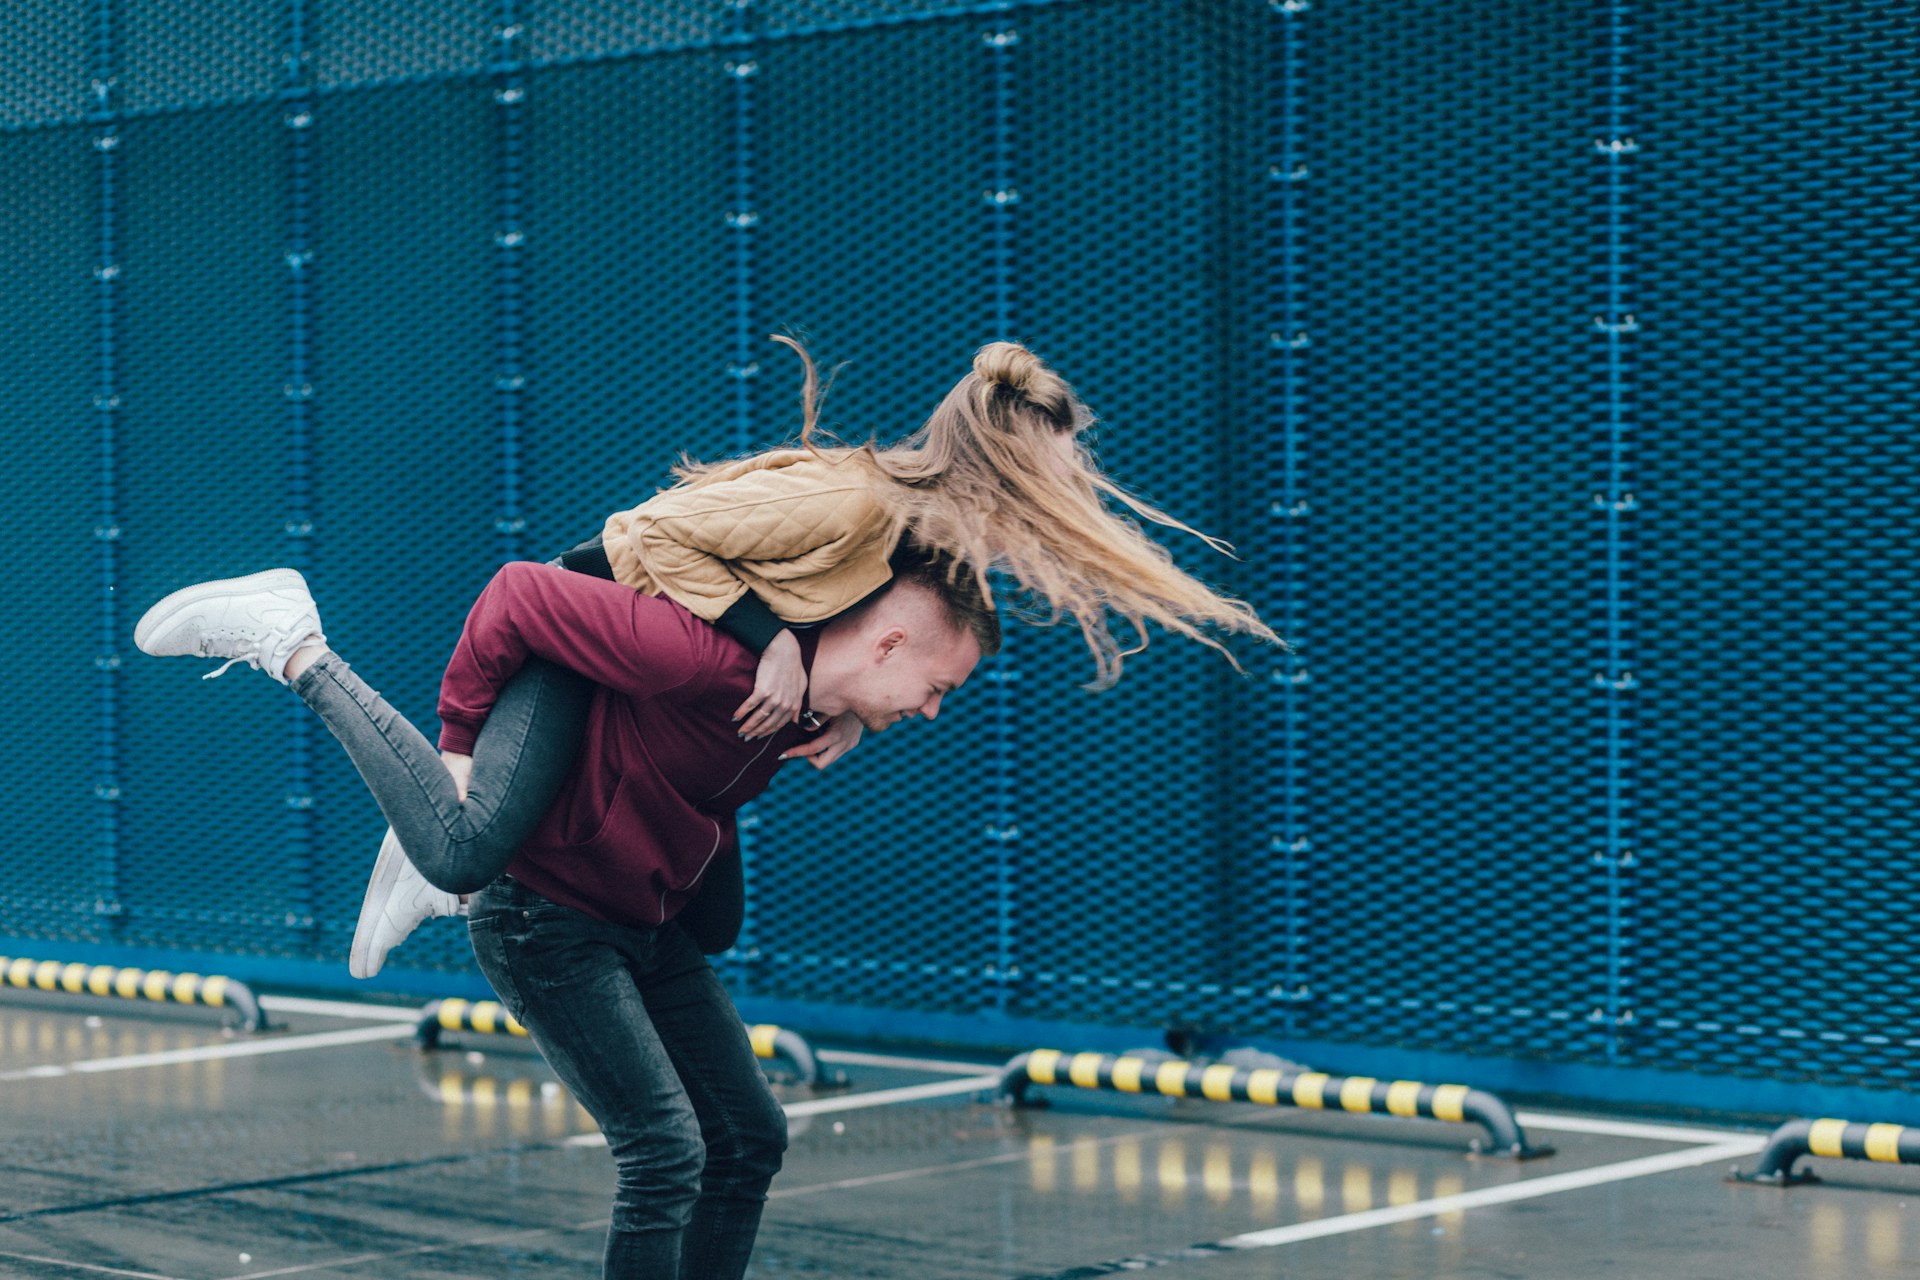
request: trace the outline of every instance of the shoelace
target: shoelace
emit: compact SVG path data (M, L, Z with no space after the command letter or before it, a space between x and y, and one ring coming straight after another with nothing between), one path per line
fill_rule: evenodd
M261 667L257 654L244 654L230 658L218 668L204 674L201 679L212 679L224 674L231 666L239 662L246 661L254 670Z
M202 675L202 679L212 679L223 674L235 664L243 661L256 670L263 669L262 654L279 655L283 649L287 650L286 658L290 656L296 640L304 641L308 636L295 637L289 630L275 628L262 631L254 641L249 651L237 652L219 667ZM285 664L284 658L280 665L283 671ZM318 633L307 633L318 638Z

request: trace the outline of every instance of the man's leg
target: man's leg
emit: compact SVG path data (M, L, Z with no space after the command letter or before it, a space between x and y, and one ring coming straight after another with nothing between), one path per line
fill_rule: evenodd
M685 1232L679 1276L684 1280L736 1280L746 1272L771 1180L780 1167L787 1142L786 1115L768 1086L736 1008L696 944L675 920L658 931L653 965L635 976L648 1013L696 1113L707 1152L699 1198Z
M476 959L502 1001L527 1030L556 1074L600 1125L617 1166L617 1186L603 1267L608 1280L660 1280L680 1275L725 1276L725 1272L690 1272L683 1270L683 1234L701 1194L705 1150L700 1122L643 1000L636 975L653 972L657 932L610 925L548 900L505 876L472 898L468 926Z

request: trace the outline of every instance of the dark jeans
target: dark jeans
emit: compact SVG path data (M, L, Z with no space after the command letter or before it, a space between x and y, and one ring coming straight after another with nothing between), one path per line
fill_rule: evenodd
M740 1018L710 965L677 921L657 929L611 925L552 902L503 875L471 899L468 926L478 963L501 1000L528 1031L558 1076L600 1125L617 1165L618 1179L603 1275L614 1279L734 1280L745 1272L771 1179L780 1166L787 1139L785 1115L765 1081Z

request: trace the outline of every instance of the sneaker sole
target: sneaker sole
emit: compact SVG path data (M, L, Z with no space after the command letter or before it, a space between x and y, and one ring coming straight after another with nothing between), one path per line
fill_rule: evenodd
M155 635L164 631L181 611L199 606L207 597L264 591L271 592L294 590L311 596L304 578L296 569L279 568L239 577L199 582L172 592L149 608L136 625L133 641L139 650L152 656L178 656L167 654L157 654L148 646Z
M350 975L356 978L369 978L376 975L384 963L384 955L375 960L372 955L374 940L394 884L399 878L406 863L406 855L398 840L384 840L368 883L350 948L349 963Z

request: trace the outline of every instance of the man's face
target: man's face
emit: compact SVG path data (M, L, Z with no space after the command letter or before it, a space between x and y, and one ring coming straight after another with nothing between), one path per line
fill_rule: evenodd
M957 631L943 623L924 621L912 626L892 625L873 636L862 652L863 662L857 676L849 685L848 706L868 731L879 732L904 719L918 716L932 721L940 711L943 697L963 684L980 659L980 646L969 632Z

